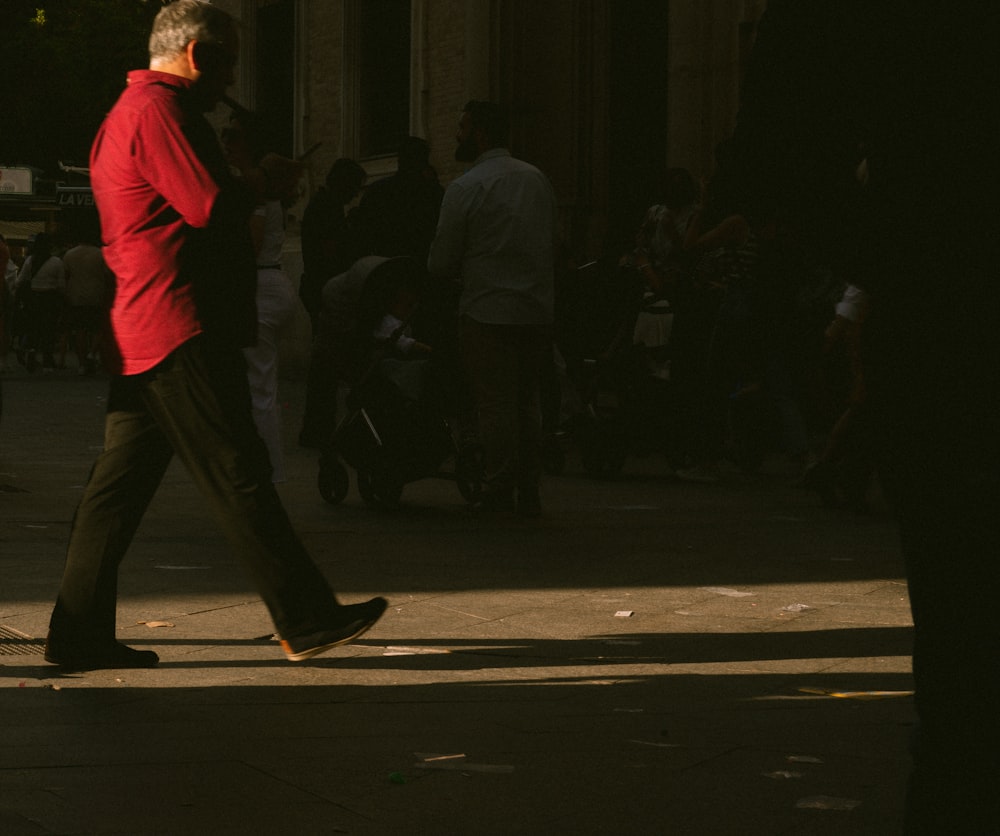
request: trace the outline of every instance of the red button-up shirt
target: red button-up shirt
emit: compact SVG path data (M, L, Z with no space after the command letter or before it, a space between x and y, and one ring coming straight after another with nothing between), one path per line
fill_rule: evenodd
M90 163L92 188L101 221L105 260L117 279L111 315L112 332L121 360L121 374L137 374L152 368L188 339L203 332L217 333L242 345L252 340L255 273L247 223L252 202L225 198L242 191L229 173L213 130L187 96L192 82L176 75L149 70L129 72L127 87L106 118L92 147Z

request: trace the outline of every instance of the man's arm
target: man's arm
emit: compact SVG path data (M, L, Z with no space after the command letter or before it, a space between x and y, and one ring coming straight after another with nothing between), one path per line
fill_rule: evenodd
M435 277L458 280L461 276L461 269L466 247L466 234L469 196L466 190L454 183L446 190L441 206L436 234L430 248L427 266L429 274Z
M248 187L231 177L224 182L209 158L214 149L206 144L214 139L210 126L197 124L193 121L202 117L187 114L175 98L163 98L149 103L143 112L137 133L136 164L149 183L190 226L202 229L210 224L226 226L246 224L256 202Z

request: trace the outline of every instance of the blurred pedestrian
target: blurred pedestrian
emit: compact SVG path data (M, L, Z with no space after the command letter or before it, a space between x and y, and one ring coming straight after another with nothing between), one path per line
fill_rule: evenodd
M23 308L26 316L27 345L23 352L23 363L29 371L34 371L37 366L37 358L41 357L44 371L53 371L55 367L54 350L58 335L58 326L65 297L66 285L66 274L64 262L53 252L54 244L52 237L47 232L37 233L31 248L31 252L22 266L15 284L15 297Z
M237 169L254 191L258 203L250 219L251 236L257 265L256 302L257 329L255 345L244 347L255 424L268 449L274 483L279 483L287 480L281 430L281 407L278 394L279 374L278 342L281 332L294 314L298 301L282 263L285 238L285 217L287 208L297 199L303 170L302 163L271 152L263 153L265 147L259 131L247 114L235 118L222 137L229 162Z
M108 312L113 294L113 278L105 262L100 244L100 234L96 217L86 223L78 232L78 242L67 250L63 257L66 268L66 302L61 323L66 339L77 355L79 374L94 374L101 351L102 335L106 329Z
M4 236L0 233L0 372L6 370L6 357L10 342L9 323L13 302L13 279L16 279L16 269L10 270L12 263L11 252ZM9 272L13 272L12 280L8 282L8 276Z

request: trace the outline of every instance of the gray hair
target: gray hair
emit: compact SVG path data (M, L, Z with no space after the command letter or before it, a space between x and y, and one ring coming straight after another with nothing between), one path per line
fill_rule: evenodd
M208 44L222 44L231 40L236 29L235 21L228 13L203 0L176 0L160 10L154 21L149 42L150 63L168 60L184 50L191 41Z

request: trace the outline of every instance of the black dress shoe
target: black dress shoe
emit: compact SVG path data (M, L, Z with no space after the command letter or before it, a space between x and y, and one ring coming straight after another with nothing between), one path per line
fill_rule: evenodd
M383 598L377 597L365 602L339 607L336 614L337 622L328 628L309 634L289 637L281 640L281 645L289 661L302 661L354 640L371 628L383 614L388 602Z
M104 669L123 669L152 668L158 664L159 658L155 652L134 649L115 641L108 644L89 645L70 642L61 642L50 635L47 640L44 657L46 661L68 670L78 671Z

